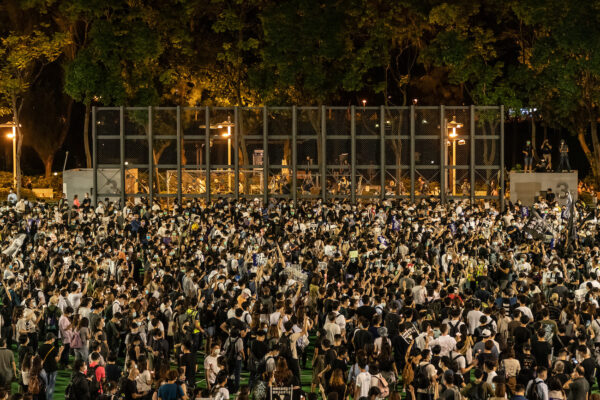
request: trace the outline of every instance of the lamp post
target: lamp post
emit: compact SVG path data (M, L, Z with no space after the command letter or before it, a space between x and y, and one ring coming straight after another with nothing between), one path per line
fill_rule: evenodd
M462 145L465 144L464 139L460 139L458 135L457 130L463 127L462 123L457 122L454 115L450 122L447 122L448 136L452 144L452 165L451 163L452 171L452 195L455 196L456 194L456 144Z
M6 135L7 138L12 139L13 155L13 186L17 191L17 173L16 150L16 124L11 121L3 124L0 124L0 128L12 128L12 132Z
M227 138L228 148L228 167L227 169L228 173L228 187L230 192L232 190L231 169L231 156L232 152L231 139L231 128L236 125L232 122L231 123L231 118L232 117L228 116L227 121L224 121L215 125L209 125L209 129L220 129L227 128L226 132L222 133L220 137ZM201 125L200 128L202 129L206 129L206 125Z
M224 124L220 125L221 127L226 126L227 128L227 132L222 134L222 137L226 137L227 138L228 148L228 181L228 188L231 193L232 188L231 177L231 127L232 125L230 121L230 117L228 117L228 119L227 124Z

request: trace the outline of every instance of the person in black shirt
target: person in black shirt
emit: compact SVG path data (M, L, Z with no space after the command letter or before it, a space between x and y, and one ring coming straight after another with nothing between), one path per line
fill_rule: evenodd
M188 387L195 387L195 378L197 366L196 358L195 354L191 352L192 342L186 341L181 345L182 351L179 357L179 361L178 366L184 368L184 374L185 372L186 382Z
M77 358L74 363L73 370L75 371L72 378L71 382L72 398L79 400L91 400L89 383L90 383L85 373L86 369L86 363L81 359Z
M62 354L64 347L62 346L59 347L56 342L56 334L49 332L46 336L46 341L38 348L38 354L42 360L43 364L43 368L46 372L47 376L47 386L46 391L48 398L51 398L54 391L58 369L58 361Z
M115 352L111 351L107 358L107 363L105 367L106 382L114 381L112 382L117 382L120 380L122 371L120 367L116 364L117 360L117 356Z
M580 364L584 368L585 372L585 379L590 383L594 383L595 373L597 368L597 364L585 345L579 345L576 352L578 359L583 359Z
M369 320L364 318L360 318L360 324L361 328L356 331L352 340L354 347L355 353L359 350L364 348L367 344L373 344L374 340L371 334L368 329L369 325Z
M552 160L551 153L552 147L549 142L547 138L542 142L541 149L541 153L546 165L546 169L550 171L552 170Z
M518 353L522 352L525 344L530 344L531 337L531 333L527 326L529 319L526 315L522 315L520 321L521 325L515 328L513 332L514 341L515 347L516 352Z
M531 141L528 140L525 145L522 152L524 157L524 172L532 172L533 153L533 149L531 145Z
M533 379L536 366L536 362L535 358L531 353L531 346L528 344L524 344L522 353L517 356L521 366L521 371L517 378L517 382L525 386L529 381Z
M535 358L538 366L550 367L550 363L552 347L545 339L545 332L544 328L539 328L536 333L537 337L537 340L533 342L531 346L532 350L532 354Z

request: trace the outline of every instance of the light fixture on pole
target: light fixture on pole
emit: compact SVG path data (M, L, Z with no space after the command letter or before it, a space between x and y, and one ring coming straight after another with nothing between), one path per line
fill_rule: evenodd
M455 196L456 194L456 147L457 143L461 145L465 144L465 140L458 137L457 129L461 129L464 125L461 123L456 121L456 117L453 116L452 120L446 124L448 131L448 136L452 144L452 173L451 171L452 179L452 195ZM450 142L447 143L450 144Z
M236 125L232 122L231 123L231 118L232 117L228 116L227 121L224 121L215 125L210 124L209 128L218 130L226 128L226 132L221 133L221 137L227 138L228 150L228 169L227 167L228 175L228 187L230 192L232 189L232 172L231 165L232 159L231 128ZM206 125L202 125L198 128L202 129L206 129Z
M16 125L12 120L6 123L0 124L0 128L12 128L12 132L6 135L7 138L12 139L13 149L13 186L17 191L17 172L16 149L16 137L17 139L16 130Z

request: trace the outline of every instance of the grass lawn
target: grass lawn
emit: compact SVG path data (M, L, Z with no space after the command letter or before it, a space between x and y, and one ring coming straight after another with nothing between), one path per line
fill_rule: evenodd
M59 370L57 376L53 400L64 400L66 388L71 380L72 370ZM301 380L303 389L308 392L310 388L312 377L312 362L313 346L312 343L308 349L309 354L307 362L307 368L301 371ZM203 366L204 358L204 352L199 353L197 380L199 381L197 386L201 388L206 388L206 382L204 378ZM243 372L241 378L241 385L247 384L249 376L249 372ZM20 389L18 382L12 382L12 393L18 393ZM18 361L16 347L13 346L15 361L18 367ZM74 357L70 357L71 366ZM173 367L177 367L174 364Z

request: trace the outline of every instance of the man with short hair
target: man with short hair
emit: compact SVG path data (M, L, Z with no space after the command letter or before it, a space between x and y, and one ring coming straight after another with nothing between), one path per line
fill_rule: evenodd
M547 378L547 368L542 366L538 366L537 371L537 377L529 381L526 391L526 397L530 400L532 400L536 398L540 400L549 400L549 394L548 387L545 381ZM534 390L536 392L534 395Z
M16 368L16 364L14 360L14 356L11 350L6 348L6 338L2 337L0 340L0 388L6 390L10 393L10 389L11 383L13 379L17 374Z
M52 400L55 386L58 369L58 362L61 358L62 354L64 350L64 346L57 346L56 341L56 337L54 333L48 332L45 338L45 342L39 347L38 352L39 357L42 359L44 372L45 370L47 375L46 400Z
M590 390L590 386L589 382L585 379L585 369L580 365L574 369L570 379L564 384L563 388L568 390L567 400L586 400L588 396Z

